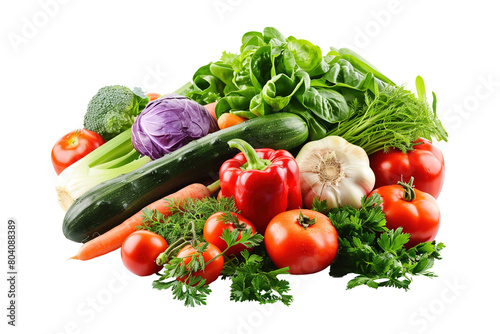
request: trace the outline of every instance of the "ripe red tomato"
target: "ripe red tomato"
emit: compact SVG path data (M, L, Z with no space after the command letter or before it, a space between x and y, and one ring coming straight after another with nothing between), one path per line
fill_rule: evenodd
M375 193L379 194L383 202L381 206L386 218L386 227L390 229L403 228L403 232L410 234L410 241L404 246L408 249L420 243L434 240L438 232L440 223L440 212L439 207L435 198L429 194L412 188L410 180L410 185L390 185L381 187L374 190L369 196Z
M131 272L139 276L148 276L158 272L162 269L162 266L158 266L155 261L158 255L167 249L168 245L164 238L159 235L149 231L143 230L139 230L129 235L124 241L121 247L121 257L124 264Z
M393 149L386 153L382 150L375 153L370 156L370 166L374 173L376 180L374 188L378 188L382 186L395 184L403 179L407 181L414 176L414 185L417 189L428 193L437 198L443 186L445 174L445 165L442 152L436 147L432 145L430 141L420 138L414 143L422 143L414 146L414 150L404 153L399 150Z
M223 256L218 256L221 253L220 249L216 246L212 244L208 243L207 249L201 254L206 264L204 270L197 271L191 274L191 276L200 276L207 281L205 281L205 286L211 283L217 279L224 266L224 261ZM181 249L177 255L178 258L183 258L183 261L186 267L193 257L189 255L198 254L198 250L196 250L192 245L186 245ZM178 281L179 280L186 283L188 276L177 277ZM212 261L209 263L207 262ZM219 257L215 258L217 256Z
M79 160L104 143L104 139L97 133L84 129L78 129L67 134L58 140L54 146L51 153L52 162L54 169L58 175L70 165Z
M222 212L217 212L208 218L204 226L203 234L206 241L218 247L222 252L227 248L227 244L221 237L223 230L227 229L231 232L236 229L240 229L240 235L237 239L238 241L241 237L241 229L252 229L252 234L256 234L256 230L253 224L247 219L236 213L230 213L234 217L227 221L223 221L225 214ZM243 244L238 244L229 248L224 254L228 256L239 255L242 251L246 249L251 252L252 248L248 247Z
M289 274L308 274L317 272L323 270L331 264L336 256L338 248L338 236L337 231L326 216L316 211L301 209L297 209L284 212L279 214L272 219L266 229L264 238L266 249L271 259L278 268L289 267ZM313 222L315 223L308 226L306 225Z

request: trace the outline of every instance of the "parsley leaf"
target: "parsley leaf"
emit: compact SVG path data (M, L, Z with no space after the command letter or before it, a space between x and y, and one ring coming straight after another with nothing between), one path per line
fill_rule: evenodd
M193 277L201 281L196 284L191 283L189 284L177 280L173 280L168 282L164 282L157 280L153 282L153 288L160 290L168 289L172 289L173 298L182 301L184 301L184 305L187 306L193 307L197 305L206 305L206 297L210 294L211 290L208 285L204 285L204 281L202 284L200 277Z
M288 267L266 272L262 271L263 257L256 254L251 254L246 250L241 253L242 261L236 264L232 263L232 281L230 293L230 300L239 301L257 301L261 304L272 303L279 301L288 306L293 301L293 297L287 293L290 291L289 282L276 277L281 274L288 274Z
M225 256L225 263L222 274L225 278L232 277L230 299L236 301L256 301L262 304L280 301L289 306L293 299L288 293L290 289L288 281L279 279L277 276L281 274L288 274L288 268L276 269L270 266L270 258L255 254L250 255L247 249L237 257L226 258L225 253L233 245L242 244L261 252L265 252L262 244L263 236L257 233L252 234L252 229L234 230L224 229L221 238L226 242L227 246L219 255L206 262L202 255L208 246L206 242L194 247L198 251L190 256L189 261L173 256L168 261L164 266L163 274L153 282L153 288L160 290L171 290L173 298L184 302L185 306L205 305L207 296L211 293L211 289L205 285L205 280L193 273L204 270L206 266L217 257ZM183 277L184 282L176 279Z
M173 199L166 199L165 204L169 209L172 214L167 217L156 210L143 209L143 225L139 228L148 230L162 236L166 240L169 245L181 238L189 238L192 234L190 221L195 224L195 231L200 241L203 241L203 228L206 221L211 215L217 212L225 212L228 216L230 212L238 213L233 197L216 199L217 198L208 197L203 199L193 199L189 198L185 199L181 202Z
M371 288L386 287L393 287L408 290L413 276L420 275L430 277L436 277L431 271L435 259L441 259L440 252L445 246L441 243L431 242L425 242L407 250L404 245L409 241L409 234L403 232L401 227L395 230L389 230L386 226L385 216L380 206L381 200L379 194L375 194L369 198L363 197L361 209L346 206L332 209L329 214L329 218L337 230L339 237L339 250L336 258L330 267L330 276L335 277L342 277L348 274L358 274L347 283L347 290L363 284Z

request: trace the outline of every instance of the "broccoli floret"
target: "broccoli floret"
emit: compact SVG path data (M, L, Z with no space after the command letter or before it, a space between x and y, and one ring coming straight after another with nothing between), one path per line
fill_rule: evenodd
M118 85L102 87L91 100L88 105L87 111L84 117L84 128L97 133L103 137L103 139L107 141L132 126L135 119L144 106L148 99L140 90L135 89L134 92L127 87Z

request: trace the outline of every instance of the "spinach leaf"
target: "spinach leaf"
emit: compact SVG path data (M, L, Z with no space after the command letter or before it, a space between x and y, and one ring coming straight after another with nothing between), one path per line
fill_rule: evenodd
M332 90L321 88L317 88L312 87L302 95L303 105L314 113L318 117L328 122L333 123L341 121L347 118L349 114L349 109L346 100L339 92Z
M309 132L308 140L310 141L317 140L321 139L325 137L327 133L326 127L322 125L320 121L318 121L316 117L298 101L294 98L285 108L284 111L288 112L293 113L303 118L307 124Z
M366 60L354 51L347 48L342 48L338 51L342 58L347 60L355 66L359 70L366 74L370 72L378 79L386 83L391 85L395 85L395 83L384 75Z

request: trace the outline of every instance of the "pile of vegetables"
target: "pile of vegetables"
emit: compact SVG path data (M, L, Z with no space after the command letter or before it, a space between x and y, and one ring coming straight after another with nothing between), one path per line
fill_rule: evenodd
M91 100L83 120L84 129L73 131L59 140L51 151L54 168L59 175L57 189L59 202L66 211L62 231L68 240L83 243L73 259L85 261L120 249L123 265L139 276L157 275L152 288L171 291L173 297L188 306L203 305L211 292L210 283L219 278L230 280L230 300L289 304L293 301L286 275L313 274L328 269L331 277L351 276L346 288L359 286L409 288L413 276L435 277L431 269L435 260L440 258L444 245L435 241L440 225L440 213L437 199L443 186L445 169L443 155L431 140L447 140L447 134L436 114L436 94L429 106L423 78L416 78L417 95L392 81L352 50L331 48L326 54L310 41L285 36L272 27L261 32L249 32L243 35L239 53L224 52L219 60L200 67L190 81L171 94L161 95L117 85L102 87Z

